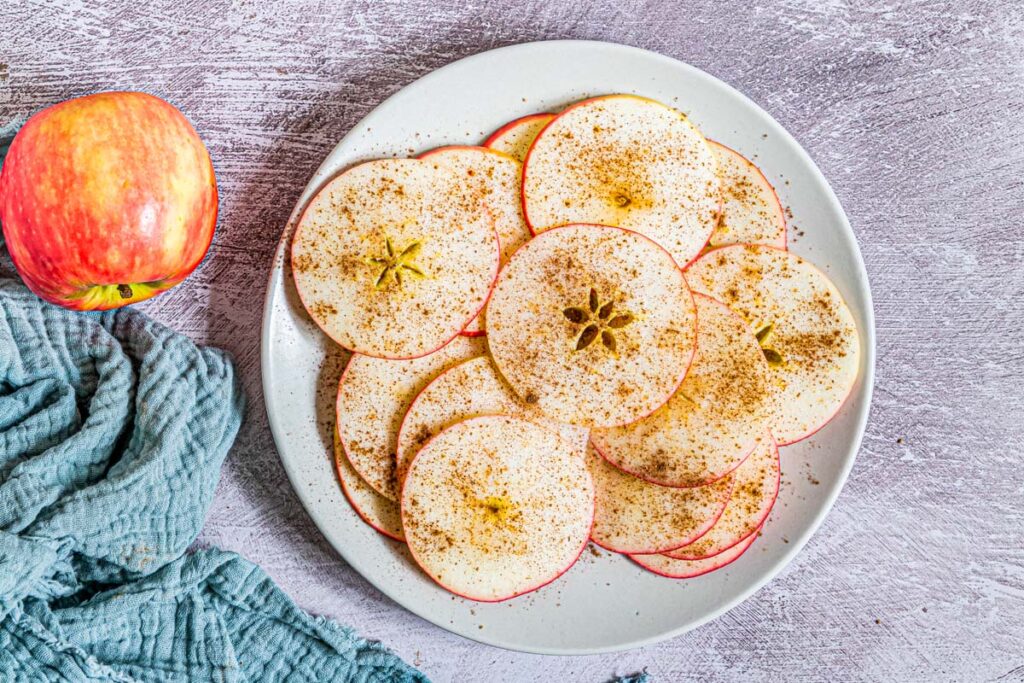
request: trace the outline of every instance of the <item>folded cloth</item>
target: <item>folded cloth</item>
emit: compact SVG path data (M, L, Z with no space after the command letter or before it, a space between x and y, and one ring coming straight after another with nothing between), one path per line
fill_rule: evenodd
M93 314L74 313L43 303L15 281L0 278L0 681L321 681L423 681L427 679L381 646L358 638L352 631L299 610L259 568L235 554L212 549L184 554L201 527L218 479L220 466L238 430L243 412L243 397L229 360L218 350L197 347L187 339L131 310Z

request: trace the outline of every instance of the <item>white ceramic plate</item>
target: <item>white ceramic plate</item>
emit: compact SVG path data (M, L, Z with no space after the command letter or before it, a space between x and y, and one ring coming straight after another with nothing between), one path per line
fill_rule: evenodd
M727 611L765 584L796 555L826 515L848 475L863 436L873 383L874 327L870 293L863 262L847 219L829 185L800 145L770 116L736 90L694 67L639 49L597 42L556 41L517 45L472 56L435 71L391 96L351 130L325 160L301 196L278 248L266 295L262 340L263 384L271 429L293 487L318 527L345 560L380 590L417 615L464 637L511 649L546 654L586 654L637 647L683 633ZM345 355L317 329L298 302L287 259L294 222L311 195L331 176L358 161L384 156L405 156L446 144L477 144L506 121L534 112L555 111L583 97L609 93L635 93L655 98L686 111L707 136L733 147L759 163L806 234L790 247L824 268L844 294L859 324L863 350L859 383L838 417L812 438L782 452L784 482L778 502L762 536L743 557L723 570L692 580L671 580L646 572L623 556L585 551L579 563L556 582L532 594L497 604L481 604L454 597L418 571L404 547L369 528L346 503L332 468L333 398Z

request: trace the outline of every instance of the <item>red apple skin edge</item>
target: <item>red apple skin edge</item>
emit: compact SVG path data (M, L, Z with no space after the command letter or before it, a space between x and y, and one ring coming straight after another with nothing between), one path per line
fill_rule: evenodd
M721 569L736 561L746 553L756 540L757 535L762 530L759 528L750 536L744 540L749 543L740 554L720 564L714 564L703 570L689 575L671 575L657 570L644 564L631 555L627 557L644 569L661 577L681 580L686 579L696 578Z
M371 354L357 349L350 348L334 337L326 330L320 322L308 314L309 309L306 301L303 300L301 291L296 285L295 289L304 309L309 317L325 335L341 347L353 353L386 360L411 360L429 355L446 345L461 334L461 330L448 337L443 343L428 351L420 354L409 356L387 356ZM489 287L487 296L476 310L465 322L463 327L476 318L486 305L496 283L500 270L500 251L498 235L492 219L492 229L496 254L494 272ZM303 221L312 199L328 184L341 174L347 172L352 166L327 179L324 183L311 197L310 201L304 209L297 222L295 232L292 236L292 247L289 251L289 265L293 273L297 272L295 265L294 245L303 225Z
M10 256L26 285L44 300L74 310L106 310L145 300L180 283L200 264L212 241L217 217L218 195L212 162L204 144L182 113L160 98L141 92L107 92L69 100L43 110L29 119L12 142L0 175L0 218Z
M744 536L728 546L724 547L713 553L704 557L682 558L673 558L697 561L712 558L735 547L749 538L751 534L755 534L761 531L777 500L780 491L781 483L781 467L779 447L772 434L771 436L774 446L775 458L779 468L779 475L776 479L776 483L771 502L764 511L756 527L751 533ZM682 546L674 550L678 551Z
M626 555L659 554L671 552L685 546L696 542L713 528L724 513L725 508L728 503L728 498L726 504L722 506L711 522L707 527L694 537L672 548L657 550L645 550L624 552L620 550L615 549L603 544L591 535L590 541L605 550L614 553ZM730 487L730 499L732 494L733 487Z
M784 241L787 246L784 250L788 250L788 222L786 219L785 211L774 185L768 179L758 165L753 163L750 159L733 148L718 141L709 139L709 141L726 149L743 159L755 169L764 181L766 185L770 188L784 229L783 233ZM720 205L719 216L724 206L724 194Z
M553 577L536 585L509 596L495 599L483 599L465 595L452 590L445 586L434 578L423 566L413 550L411 543L407 545L414 560L424 573L427 576L445 590L459 597L477 602L488 603L504 602L538 590L552 583L560 578L576 564L590 540L594 522L596 505L596 490L591 505L591 518L590 527L578 551L567 565ZM404 518L405 506L405 498L404 493L401 500L401 517ZM435 435L422 446L421 451L437 436ZM410 464L410 470L419 454L418 452ZM506 414L505 417L513 417Z
M552 113L546 113L545 112L528 115L514 119L505 124L491 134L483 143L483 147L488 147L496 140L508 131L516 126L521 125L535 119L542 118L555 115Z
M846 394L829 417L821 423L806 433L796 438L784 442L776 440L776 444L780 448L798 443L811 437L830 423L842 409L848 401L852 394L854 388L860 380L860 371L858 370L857 377L847 390ZM701 258L718 250L731 247L742 246L735 244L717 246L701 254ZM785 253L789 253L789 250L769 245L748 245L768 249L773 249ZM831 279L814 264L804 258L806 263L819 272L831 283ZM859 327L856 334L860 334Z
M696 353L696 339L699 332L699 320L695 315L694 332L694 338L695 342L686 366L671 392L666 396L664 400L647 413L638 417L634 420L620 425L601 425L605 427L626 426L648 417L664 405L678 390L689 371ZM624 228L599 224L581 223L571 223L546 230L542 234L552 233L558 230L568 229L577 226L587 226L619 231L634 234L651 243L664 253L675 263L669 252L660 245L641 233ZM502 270L509 266L523 248L533 242L532 238L522 245L510 256ZM693 292L686 281L683 274L683 279L695 311L696 305ZM500 368L495 363L495 368L500 376L508 383L508 381L501 372ZM492 287L492 292L497 280L497 276ZM678 271L682 274L682 270Z
M614 94L594 97L583 100L572 105L558 114L542 128L532 142L523 162L520 197L522 204L524 220L532 235L536 236L537 232L530 221L526 203L525 184L529 160L537 140L543 135L548 128L566 114L579 106L592 102L615 97L631 97L636 99L654 102L662 106L668 106L651 98L635 95ZM689 262L679 267L683 270L702 256L714 230L708 232L703 245ZM724 197L720 196L718 216L720 216L724 205ZM628 230L626 227L618 229ZM609 227L619 227L617 226L605 226Z
M391 539L404 544L405 541L372 522L368 515L357 505L346 484L343 476L342 478L340 465L337 461L337 456L335 456L335 472L343 493L350 506L365 523L379 533ZM348 457L343 446L343 457Z
M447 150L475 150L499 155L503 157L513 158L511 156L498 150L491 149L485 146L461 145L451 145L434 148L420 154L417 158L423 159L427 159L432 155ZM486 336L486 330L480 330L468 331L462 330L459 334L466 337L477 337ZM475 315L468 323L477 320ZM531 118L534 116L544 116L541 114L523 118ZM486 301L481 309L486 306ZM500 237L499 239L499 251L500 249Z

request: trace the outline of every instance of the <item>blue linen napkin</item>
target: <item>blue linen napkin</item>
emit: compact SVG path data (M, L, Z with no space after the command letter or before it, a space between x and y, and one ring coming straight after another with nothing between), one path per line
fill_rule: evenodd
M248 681L281 680L422 681L426 679L380 645L360 639L350 630L300 611L259 568L235 554L212 549L183 554L200 530L218 479L220 466L240 426L244 400L230 361L218 350L197 347L187 339L131 310L94 314L73 313L42 302L16 282L0 278L0 679L7 681Z

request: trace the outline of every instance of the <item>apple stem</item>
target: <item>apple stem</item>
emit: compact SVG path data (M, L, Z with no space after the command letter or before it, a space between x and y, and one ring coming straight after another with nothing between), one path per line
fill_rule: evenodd
M122 299L130 299L133 295L133 291L131 286L126 284L118 285L118 291Z

